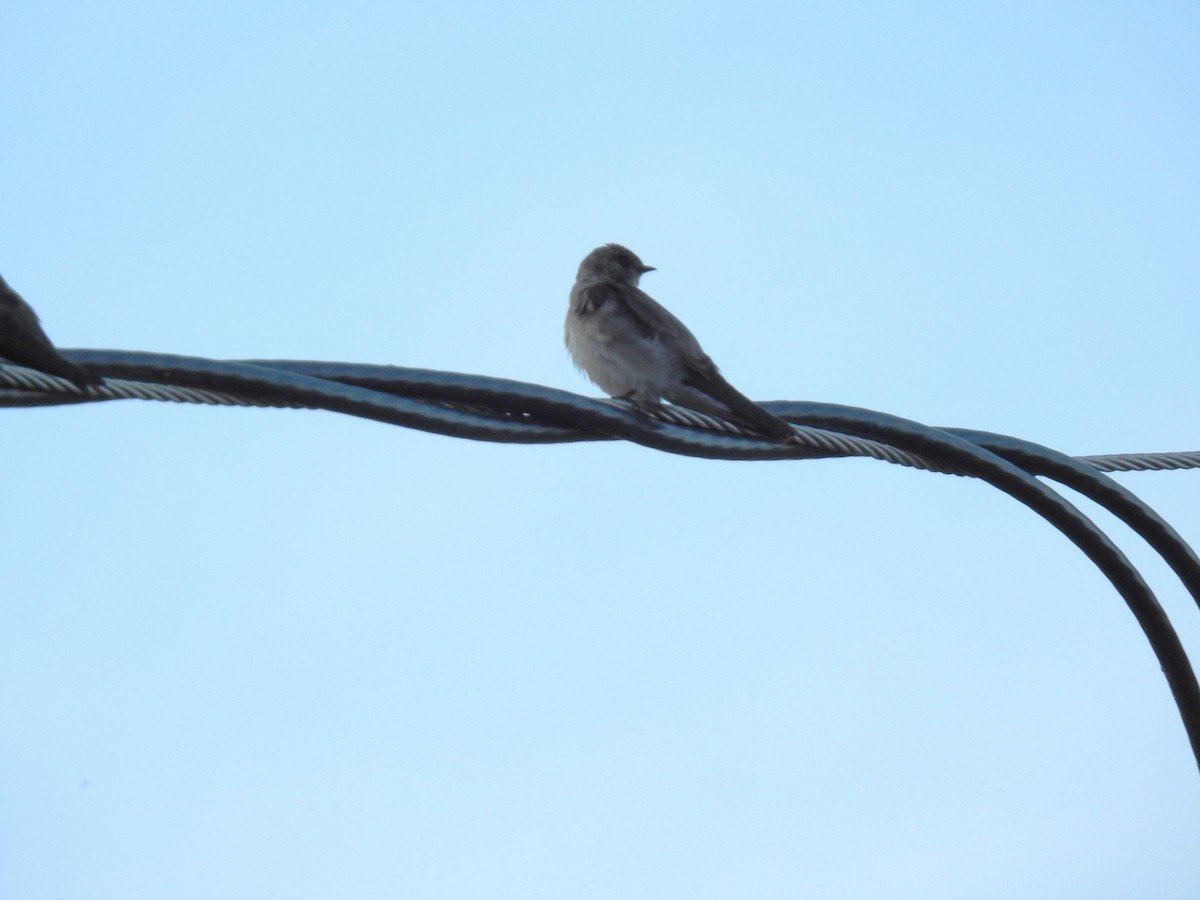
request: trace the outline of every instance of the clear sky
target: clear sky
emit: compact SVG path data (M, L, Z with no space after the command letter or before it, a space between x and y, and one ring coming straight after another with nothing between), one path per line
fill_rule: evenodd
M616 443L519 448L461 441L330 414L127 403L0 412L5 477L0 484L0 897L19 898L1110 898L1200 897L1200 779L1163 676L1124 603L1080 552L1028 510L983 484L861 460L779 463L703 462ZM751 397L858 404L926 422L1005 431L1076 454L1200 448L1194 372L1200 320L1200 7L1190 3L641 3L9 3L0 17L0 271L35 307L60 346L401 364L506 377L596 394L569 363L560 337L567 293L580 258L600 242L621 241L658 268L642 285L689 324L730 379ZM1200 471L1118 476L1200 544ZM1200 661L1200 613L1171 574L1128 532L1097 515L1142 570Z

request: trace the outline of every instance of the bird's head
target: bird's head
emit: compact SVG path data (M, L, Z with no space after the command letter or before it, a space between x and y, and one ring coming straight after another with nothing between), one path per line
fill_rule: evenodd
M636 286L644 273L654 271L654 267L645 265L636 254L619 244L609 243L595 249L585 257L580 266L578 275L579 280L594 281L607 281Z

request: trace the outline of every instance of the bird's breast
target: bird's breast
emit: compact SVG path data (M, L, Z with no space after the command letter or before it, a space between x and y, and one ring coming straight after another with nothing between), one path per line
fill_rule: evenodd
M677 361L658 338L645 336L616 309L606 305L590 314L582 316L572 312L568 314L565 331L566 344L574 362L592 381L611 396L633 395L635 399L651 402L661 399L666 388L679 380Z

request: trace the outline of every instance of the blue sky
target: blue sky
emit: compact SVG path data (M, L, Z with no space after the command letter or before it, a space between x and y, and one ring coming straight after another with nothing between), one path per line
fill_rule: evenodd
M979 483L859 460L759 464L697 461L619 444L513 447L457 441L324 413L126 404L0 411L7 473L0 491L5 589L0 624L0 892L4 897L667 897L1180 898L1200 888L1200 780L1165 682L1131 614L1082 554L1025 508ZM337 4L26 4L3 12L0 271L35 307L60 346L385 363L496 375L593 394L562 349L561 323L578 259L598 243L621 241L658 268L642 285L690 325L730 379L751 397L852 403L927 422L1009 432L1074 454L1196 449L1200 436L1192 390L1200 272L1200 13L1193 4ZM1200 475L1183 472L1117 476L1195 543L1200 541ZM1200 614L1171 574L1126 531L1095 512L1148 578L1195 656L1200 656Z

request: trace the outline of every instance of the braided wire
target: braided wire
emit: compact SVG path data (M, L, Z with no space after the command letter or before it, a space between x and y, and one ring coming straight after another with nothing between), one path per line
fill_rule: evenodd
M0 406L19 407L69 404L107 400L132 399L210 405L256 407L272 407L295 406L291 404L271 403L210 390L189 388L176 385L108 378L103 385L82 390L64 379L25 368L0 364Z
M127 399L243 407L329 409L315 394L305 402L292 402L170 383L109 377L104 385L84 391L61 378L17 366L0 364L0 406L40 406ZM489 389L500 383L510 388L517 383L454 373L423 373L451 377L463 383L459 398L438 401L442 407L490 419L500 416L513 423L516 430L509 436L487 438L520 442L544 442L605 439L605 435L559 433L528 416L515 415L488 402ZM808 457L864 457L923 470L959 474L908 451L863 437L802 425L794 425L798 443ZM347 385L373 386L421 400L421 394L411 383L412 370L393 367L283 360L277 361L243 361L257 366L310 375ZM606 403L664 423L762 443L760 435L717 417L674 406L634 407L620 400L592 401ZM1075 457L1100 473L1200 468L1200 451L1167 453L1137 453ZM389 385L388 372L407 374ZM74 358L87 360L85 351L73 351ZM472 382L479 396L470 398ZM155 377L165 377L168 373L158 371Z
M1168 470L1190 469L1200 467L1200 451L1169 453L1142 453L1090 456L1076 457L1081 461L1102 472Z

